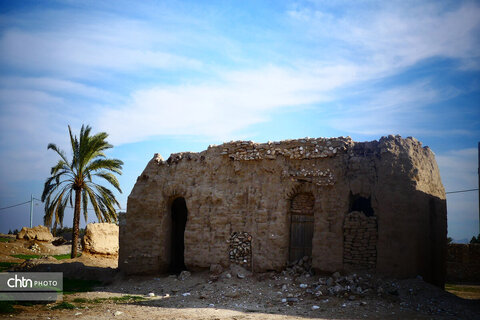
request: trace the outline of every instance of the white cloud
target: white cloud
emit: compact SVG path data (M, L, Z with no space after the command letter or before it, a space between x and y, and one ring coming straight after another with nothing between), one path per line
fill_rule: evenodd
M53 165L56 159L52 151L47 151L47 144L52 142L62 146L67 145L68 124L76 125L84 119L73 116L71 112L65 112L66 108L71 106L61 98L46 92L35 90L26 90L0 89L0 100L1 113L0 122L0 152L2 159L0 166L0 176L3 184L15 181L26 181L45 178L49 171L49 167Z
M88 98L92 98L97 100L110 101L118 99L117 95L111 93L93 86L87 85L74 81L47 77L0 77L0 87L6 89L10 92L21 90L25 90L31 92L37 92L46 95L46 92L51 92L55 94L66 95L71 94ZM16 94L13 99L18 99L20 95ZM61 98L55 98L58 100Z
M477 172L478 162L478 150L475 148L468 148L470 149L452 150L435 156L440 169L443 183L447 192L452 191L470 189L478 187L478 176Z
M393 133L397 133L410 135L437 134L439 133L431 130L430 126L424 125L430 121L432 117L428 112L424 110L426 106L441 101L448 99L460 94L459 90L452 88L435 88L427 79L410 84L382 90L375 89L375 91L370 90L367 92L357 92L354 98L358 98L356 102L342 109L341 112L333 112L328 122L333 128L346 132L367 135L383 135ZM457 131L451 133L460 134L463 132Z
M176 41L163 35L168 33L162 30L155 31L143 24L132 20L109 16L99 17L78 16L71 12L63 13L72 19L71 24L63 24L62 11L54 14L46 13L53 19L46 24L49 28L36 31L10 27L3 30L0 39L0 52L3 64L22 70L36 71L53 73L75 77L90 77L106 72L128 72L147 69L193 69L201 67L201 62L194 59L171 53L161 49L165 41Z
M414 5L395 2L383 2L378 4L380 10L365 10L359 9L350 11L346 10L345 15L339 16L317 9L313 9L301 6L289 11L290 17L297 22L297 27L302 28L309 34L320 41L328 40L329 46L327 52L331 54L339 54L348 59L353 59L369 67L364 70L372 75L390 74L400 68L408 67L422 60L434 57L445 57L462 59L470 64L479 58L480 7L474 2L463 2L454 10L450 11L444 10L441 3L426 3Z
M305 70L297 70L270 66L259 70L228 72L220 76L220 80L189 85L169 86L160 86L134 92L130 102L125 105L108 108L101 113L98 122L98 127L109 132L114 144L139 141L155 135L200 135L226 139L235 137L235 132L268 119L268 115L275 110L288 107L299 107L332 99L327 92L355 80L354 70L346 67L328 67Z

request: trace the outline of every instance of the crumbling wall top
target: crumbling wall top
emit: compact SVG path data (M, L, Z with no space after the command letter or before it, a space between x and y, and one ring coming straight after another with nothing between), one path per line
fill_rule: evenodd
M236 161L247 161L268 159L273 160L280 156L290 159L302 160L305 159L328 158L347 153L351 156L357 155L380 154L388 152L400 152L410 149L418 149L424 152L433 154L428 147L422 147L422 143L412 137L404 139L399 136L388 135L383 137L378 141L376 140L368 142L355 142L349 137L327 138L304 138L262 143L258 143L251 141L232 141L224 143L220 145L210 145L206 150L199 152L188 152L172 153L165 162L160 154L155 154L154 159L157 164L162 165L168 165L176 163L182 160L198 160L203 161L209 157L213 157L224 156Z

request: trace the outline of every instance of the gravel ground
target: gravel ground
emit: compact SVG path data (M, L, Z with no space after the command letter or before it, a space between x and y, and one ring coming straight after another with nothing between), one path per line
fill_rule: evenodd
M275 272L252 274L239 267L224 269L218 266L210 271L184 272L180 275L132 276L126 277L115 271L117 258L85 255L77 259L56 261L49 259L32 260L22 266L30 270L63 270L65 274L104 281L109 283L90 292L65 295L63 301L71 303L75 309L51 309L61 302L26 306L15 306L16 312L11 314L1 314L0 318L19 319L217 319L422 319L480 319L480 301L463 299L429 284L419 278L398 280L379 277L366 273L353 274L311 275L307 272L297 273L291 268L279 273ZM17 253L30 253L27 248L30 244L21 241L0 244L0 261L12 261L9 256L13 250ZM52 252L52 248L42 244L42 249ZM131 300L127 296L138 296Z

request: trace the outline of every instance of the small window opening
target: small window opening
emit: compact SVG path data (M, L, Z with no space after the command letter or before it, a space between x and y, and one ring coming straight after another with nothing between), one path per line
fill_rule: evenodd
M356 195L350 194L350 208L349 212L355 211L359 211L364 213L367 217L374 216L374 211L371 205L371 197L366 198L359 195Z

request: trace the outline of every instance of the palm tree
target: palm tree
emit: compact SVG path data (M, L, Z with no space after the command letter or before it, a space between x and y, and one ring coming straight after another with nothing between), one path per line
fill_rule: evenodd
M113 193L107 188L93 181L91 177L98 177L104 179L121 193L119 183L114 173L121 175L123 162L117 159L107 159L103 151L113 147L105 140L109 135L103 132L90 136L91 126L82 126L79 138L73 136L70 126L68 126L72 151L72 160L68 161L65 153L54 144L50 143L47 149L52 149L60 156L60 160L51 170L51 176L46 180L42 196L42 202L45 202L45 211L44 222L45 226L51 226L53 217L55 217L55 224L63 225L64 210L67 205L74 206L71 258L77 257L77 245L79 234L80 213L83 206L83 214L86 222L88 213L87 208L90 201L99 222L117 222L117 214L114 206L120 206ZM74 205L72 200L74 194Z

